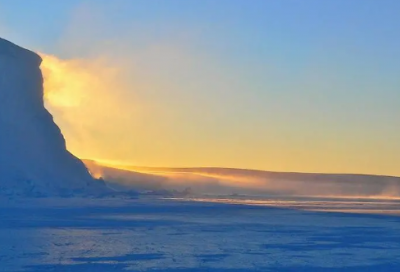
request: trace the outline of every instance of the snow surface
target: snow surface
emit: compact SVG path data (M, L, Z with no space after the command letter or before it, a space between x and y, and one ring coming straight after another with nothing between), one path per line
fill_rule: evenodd
M64 138L49 112L44 108L43 97L43 83L42 74L40 69L41 59L38 55L0 38L0 194L15 195L42 195L46 194L69 195L80 192L89 193L103 189L101 183L93 179L82 162L67 151Z
M78 198L52 199L30 199L0 200L0 251L1 271L26 271L30 272L57 271L209 271L305 271L309 272L320 271L400 271L400 218L393 216L337 213L309 212L279 207L269 207L186 201L166 200L149 197L141 197L137 199L107 198L100 199Z

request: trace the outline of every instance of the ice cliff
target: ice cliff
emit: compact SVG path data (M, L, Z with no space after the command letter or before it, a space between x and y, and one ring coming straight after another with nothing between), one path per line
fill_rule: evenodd
M82 162L67 151L65 141L60 130L53 120L52 115L44 108L43 93L43 80L40 68L41 59L37 54L16 45L6 40L0 38L0 194L35 195L69 195L77 193L94 193L104 189L104 185L97 180L93 179Z

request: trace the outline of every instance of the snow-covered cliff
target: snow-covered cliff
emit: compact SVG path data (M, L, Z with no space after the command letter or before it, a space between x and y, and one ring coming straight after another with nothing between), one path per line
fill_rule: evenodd
M67 151L64 138L49 112L45 109L43 101L43 80L40 68L41 58L36 54L0 38L0 194L43 194L68 195L79 192L91 194L96 191L102 190L103 184L93 179L82 162Z

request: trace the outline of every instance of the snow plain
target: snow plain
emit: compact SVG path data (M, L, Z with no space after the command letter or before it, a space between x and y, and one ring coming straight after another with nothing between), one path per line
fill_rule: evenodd
M380 214L370 214L366 211L359 214L340 212L305 211L311 200L295 201L275 201L274 205L264 205L236 199L227 204L227 199L164 199L153 196L140 196L136 198L76 198L0 199L0 271L26 271L30 272L57 271L244 271L400 271L400 217ZM366 203L369 210L375 201L381 212L398 207L399 203L393 200L389 206L382 206L380 199ZM342 207L344 201L327 200L317 200L318 207ZM364 206L359 199L344 205L348 208Z

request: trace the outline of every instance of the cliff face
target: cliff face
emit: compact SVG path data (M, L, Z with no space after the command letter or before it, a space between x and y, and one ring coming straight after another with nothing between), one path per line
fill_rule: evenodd
M45 109L43 101L43 80L40 68L41 59L37 54L17 46L5 40L0 38L0 193L15 194L70 194L78 191L88 193L100 190L104 186L98 181L93 179L82 162L67 151L64 138L49 112Z

